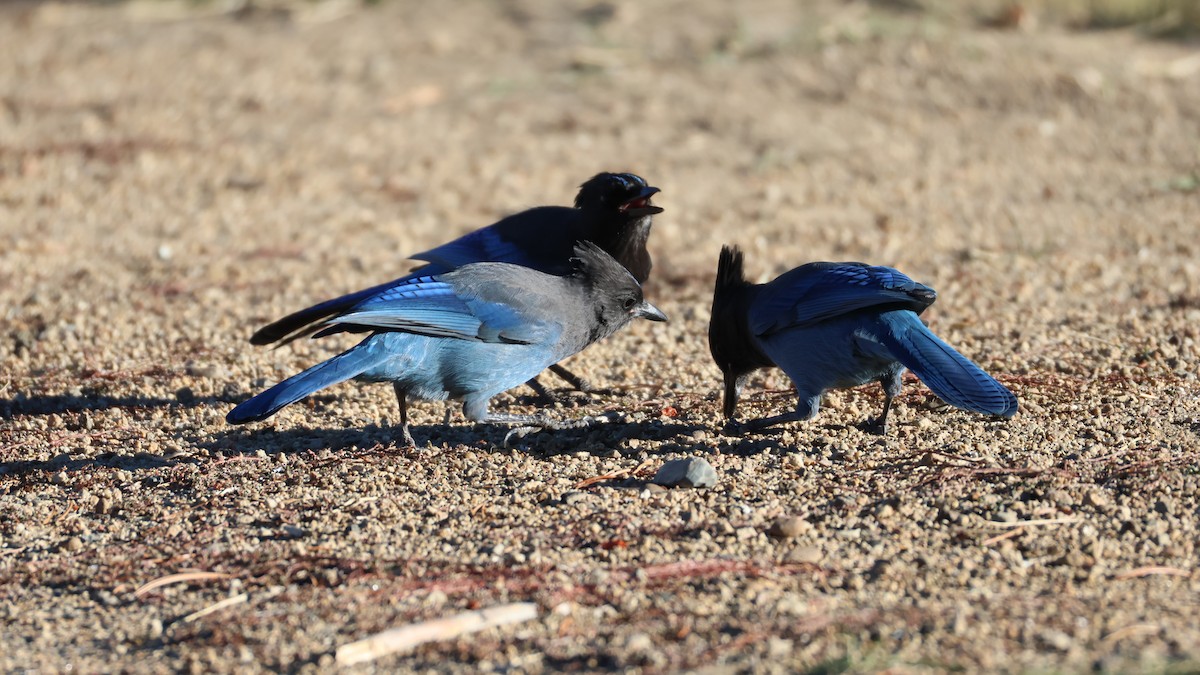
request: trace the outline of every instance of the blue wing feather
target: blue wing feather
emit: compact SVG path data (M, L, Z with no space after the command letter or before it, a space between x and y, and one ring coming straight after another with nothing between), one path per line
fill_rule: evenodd
M560 274L568 271L572 248L576 240L589 238L578 209L544 205L503 219L492 225L466 234L450 242L411 256L448 270L479 262L509 262L551 273Z
M919 314L937 298L933 289L918 283L893 268L855 263L811 263L789 271L761 288L749 312L750 326L754 333L761 336L783 329L809 326L860 310L887 305L911 310Z
M541 322L531 322L513 305L460 295L453 285L428 275L410 279L363 301L345 313L330 320L329 325L350 325L381 330L408 332L431 336L488 342L532 343L557 332Z

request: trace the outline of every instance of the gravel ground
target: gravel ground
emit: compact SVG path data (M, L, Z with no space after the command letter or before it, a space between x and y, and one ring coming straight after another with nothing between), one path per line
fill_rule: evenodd
M1200 667L1200 578L1196 550L1200 473L1200 198L1200 78L1193 45L1148 41L1131 32L997 31L960 17L872 9L863 3L785 2L429 3L393 1L366 8L338 2L264 5L227 13L221 3L7 4L0 6L0 638L0 671L330 671L335 648L387 628L506 602L535 601L540 618L382 658L365 670L935 671L1193 671ZM348 344L335 338L270 350L247 344L252 329L295 308L399 275L410 254L534 204L569 203L579 182L603 169L636 171L663 189L651 247L657 264L646 294L673 318L669 325L641 323L569 362L611 393L565 396L561 416L614 412L614 422L591 430L538 433L504 449L502 429L471 426L436 402L414 405L416 450L396 446L394 397L386 386L338 386L251 428L229 428L222 418L234 402ZM940 291L930 325L1019 394L1022 412L1006 423L940 407L926 388L910 380L885 439L856 426L882 404L877 386L831 394L817 420L746 438L721 435L717 372L705 343L713 268L722 242L742 245L752 273L765 278L812 259L859 260L896 266ZM702 456L719 474L715 488L669 490L650 481L668 459ZM785 376L766 370L748 386L743 414L777 413L792 403ZM133 593L143 583L188 569L227 574ZM524 388L495 399L497 410L532 411L534 401Z

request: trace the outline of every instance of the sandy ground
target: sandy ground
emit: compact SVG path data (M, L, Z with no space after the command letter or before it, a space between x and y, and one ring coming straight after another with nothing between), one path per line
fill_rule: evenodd
M375 661L377 670L938 671L1192 671L1200 667L1200 580L1196 547L1200 476L1200 78L1193 45L1145 41L1134 33L996 32L957 18L829 2L511 2L310 4L225 13L221 4L4 5L0 11L0 671L332 670L336 647L390 627L507 602L536 601L540 618ZM269 350L246 343L254 327L309 303L398 276L407 256L530 205L570 202L577 183L603 169L636 171L663 189L651 247L657 266L646 291L673 322L637 325L570 362L614 394L568 397L556 414L625 413L597 430L540 433L503 449L503 430L442 421L443 404L416 404L416 450L396 445L394 400L388 387L340 385L251 428L229 428L222 418L234 402L348 344L334 339ZM860 260L896 266L940 291L926 317L937 332L1016 391L1023 410L1007 423L940 407L926 388L910 380L885 439L856 427L882 403L877 386L832 394L816 421L745 439L721 435L717 379L704 339L716 253L726 241L745 247L751 272L766 278L811 259ZM665 459L705 456L721 476L709 490L655 490L647 479ZM757 416L791 405L786 377L766 370L749 386L742 410ZM144 582L189 569L229 575L133 593ZM531 411L535 402L523 388L493 402L498 410ZM795 517L786 537L768 534L779 517Z

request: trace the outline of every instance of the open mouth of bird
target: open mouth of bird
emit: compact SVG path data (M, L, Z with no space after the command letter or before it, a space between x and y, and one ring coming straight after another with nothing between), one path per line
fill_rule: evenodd
M618 209L623 212L633 209L643 208L649 205L650 199L649 197L641 197L622 204Z
M662 207L655 206L650 203L650 196L643 196L631 200L619 206L618 210L623 213L640 216L656 214L663 211Z

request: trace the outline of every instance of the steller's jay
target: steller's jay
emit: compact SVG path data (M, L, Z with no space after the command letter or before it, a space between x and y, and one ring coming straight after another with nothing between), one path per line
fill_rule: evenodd
M580 186L574 207L544 206L522 211L442 245L410 257L427 263L398 279L323 302L288 315L256 331L250 339L252 344L286 343L323 329L322 320L358 311L359 307L416 278L437 275L474 262L507 262L558 276L570 273L573 250L577 241L593 241L627 268L640 285L650 274L651 262L646 246L654 215L664 210L650 203L651 197L660 191L635 174L605 172L594 176ZM589 389L585 382L561 366L551 366L553 371L577 389ZM551 398L534 377L529 383L543 398Z
M763 285L746 281L741 250L725 246L720 253L709 331L710 351L724 377L723 415L732 419L740 393L749 374L757 368L778 366L792 379L799 399L795 411L746 423L748 430L759 430L787 422L807 420L816 415L824 391L879 381L886 396L882 413L873 425L883 434L893 398L901 392L903 371L907 368L944 401L961 409L1008 418L1017 411L1017 399L1008 389L933 334L917 316L936 300L935 290L915 282L895 269L852 262L841 263L815 262L800 266Z
M490 398L533 377L540 371L616 331L636 317L665 322L665 314L644 300L640 285L623 266L595 244L581 241L575 248L574 272L566 276L555 276L510 263L472 263L443 274L415 276L356 304L352 310L330 318L316 335L345 330L373 332L351 349L287 379L235 407L225 418L232 425L265 419L285 406L326 387L352 378L364 381L392 382L399 402L401 426L405 443L414 444L407 425L407 396L428 400L461 399L468 420L557 428L579 425L552 421L543 416L489 413Z

